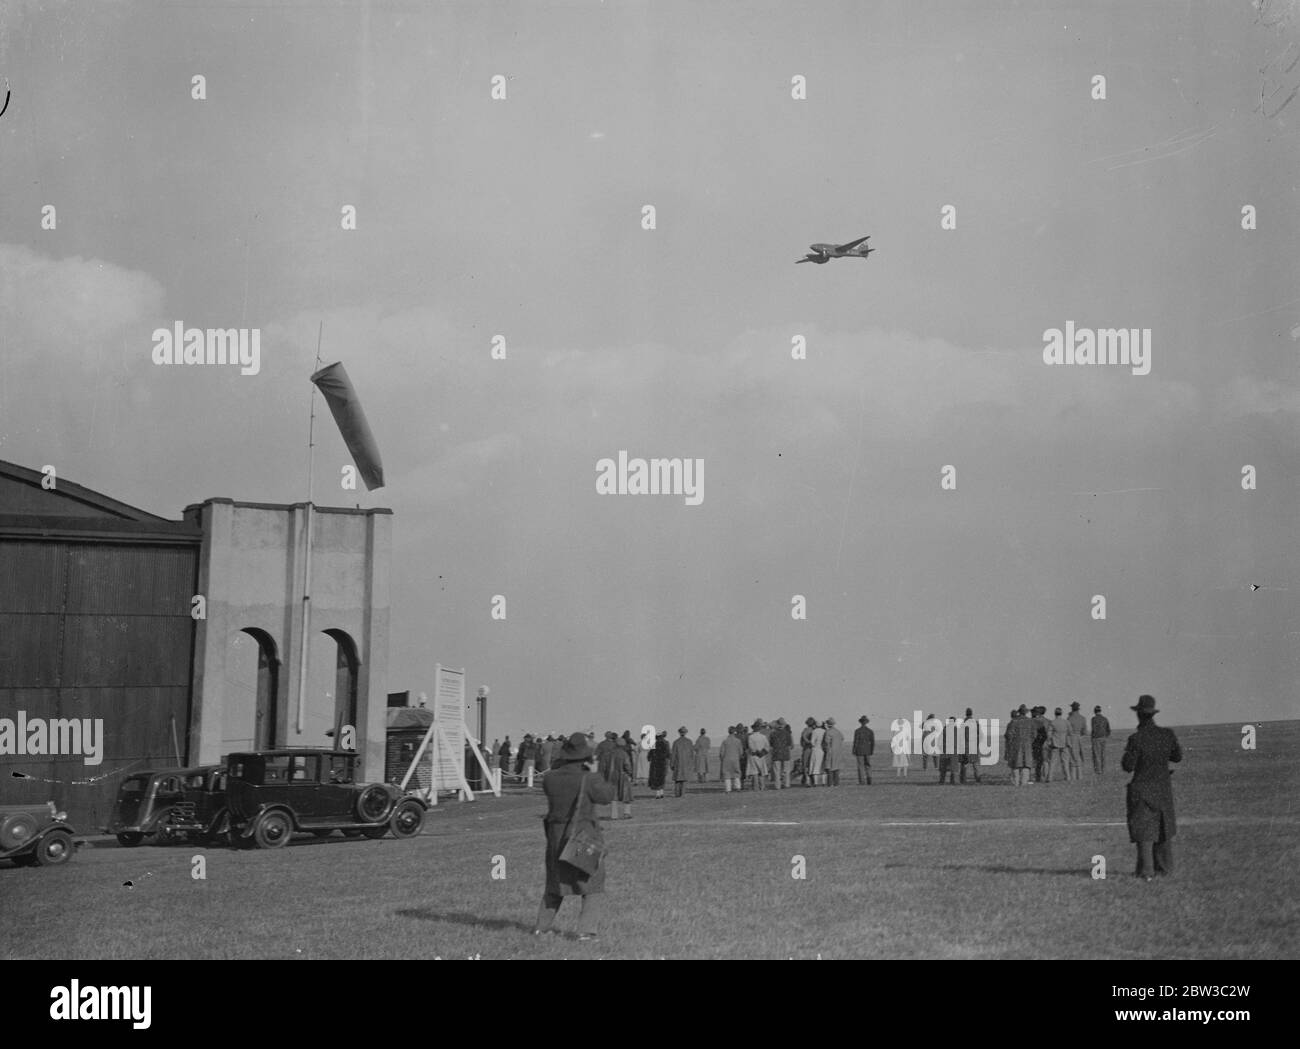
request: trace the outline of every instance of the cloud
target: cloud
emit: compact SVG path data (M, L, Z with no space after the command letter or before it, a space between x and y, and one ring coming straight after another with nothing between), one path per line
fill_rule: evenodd
M1220 391L1217 399L1220 410L1230 416L1283 413L1300 413L1300 389L1269 379L1260 379L1250 376L1238 376Z

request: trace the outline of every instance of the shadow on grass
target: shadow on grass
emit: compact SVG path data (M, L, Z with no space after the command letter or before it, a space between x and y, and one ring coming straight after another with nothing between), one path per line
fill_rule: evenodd
M882 866L887 869L905 869L951 871L974 871L998 874L1037 874L1083 878L1091 878L1090 869L1067 868L1015 867L1003 864L993 865L969 864L944 864L936 865L893 863L887 863Z
M521 931L531 934L534 928L532 924L506 919L481 917L467 912L440 912L428 909L408 909L395 910L396 917L426 921L461 925L498 931Z

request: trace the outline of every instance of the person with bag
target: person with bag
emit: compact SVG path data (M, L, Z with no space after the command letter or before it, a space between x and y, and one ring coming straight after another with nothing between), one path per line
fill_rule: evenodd
M578 939L585 942L597 939L596 927L605 889L604 839L593 807L613 802L616 788L590 772L589 765L593 752L585 733L571 734L558 750L556 768L543 779L543 789L548 801L548 811L543 818L546 841L545 863L546 881L534 935L550 934L564 896L582 896Z

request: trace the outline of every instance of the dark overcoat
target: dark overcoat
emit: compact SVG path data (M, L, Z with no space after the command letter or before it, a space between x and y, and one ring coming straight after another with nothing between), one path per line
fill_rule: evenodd
M1026 717L1018 717L1008 724L1006 743L1007 752L1005 756L1008 766L1013 769L1020 768L1032 768L1034 763L1033 742L1035 731L1033 719Z
M1129 737L1121 763L1124 770L1134 774L1127 788L1127 819L1131 842L1164 842L1176 834L1176 823L1169 762L1181 762L1182 753L1174 732L1147 720Z
M604 892L605 866L604 861L590 877L577 868L558 860L571 832L583 827L598 840L604 841L600 826L595 816L594 805L611 803L615 797L615 786L605 782L597 773L588 773L581 762L567 762L550 771L541 781L548 803L548 810L543 818L546 837L546 895L586 895ZM585 783L585 788L579 801L579 792Z
M695 768L695 751L693 742L685 736L679 736L673 743L671 751L671 761L674 771L674 782L686 781Z
M652 789L657 790L662 789L666 781L667 771L671 757L671 751L665 739L659 739L649 754L649 767L648 786Z

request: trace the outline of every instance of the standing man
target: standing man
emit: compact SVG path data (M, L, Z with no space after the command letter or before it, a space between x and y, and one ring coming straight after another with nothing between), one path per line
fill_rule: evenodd
M1101 714L1102 709L1099 705L1094 707L1094 715L1091 722L1092 761L1095 775L1104 775L1105 767L1105 752L1106 742L1111 733L1108 719Z
M975 721L972 708L966 708L965 717L959 728L963 742L959 759L960 763L960 782L964 784L966 780L968 767L972 773L975 783L979 783L978 726ZM972 742L975 746L975 752L972 752Z
M741 780L741 788L743 791L743 785L748 773L749 756L748 731L743 722L738 722L736 726L737 735L741 742L742 749L740 758Z
M928 733L932 722L936 720L935 716L932 712L924 718L923 729L923 734ZM928 767L928 762L932 756L922 746L923 771L926 771ZM938 758L935 754L936 766L938 765Z
M811 772L813 748L812 739L817 724L814 718L808 717L801 733L801 765L802 771L801 782L804 787L808 786ZM812 785L816 785L815 778Z
M1143 694L1133 709L1138 715L1138 729L1129 737L1122 760L1122 768L1134 775L1127 787L1127 819L1130 839L1137 847L1136 876L1149 883L1154 875L1173 875L1172 839L1177 832L1169 762L1181 763L1182 753L1174 732L1155 726L1154 715L1158 712L1153 696Z
M868 727L869 718L864 715L859 718L859 728L855 730L852 747L852 752L856 758L859 784L871 785L871 757L874 753L875 739L874 732Z
M946 721L941 738L941 749L938 761L940 780L940 785L944 784L946 778L950 785L956 785L956 733L955 718L951 716Z
M1034 764L1033 768L1034 780L1038 782L1043 782L1045 777L1047 759L1050 755L1050 724L1046 716L1046 708L1041 706L1032 707L1031 718L1034 727L1032 752Z
M1059 759L1063 778L1069 779L1068 768L1069 723L1063 715L1062 708L1057 707L1055 711L1055 716L1049 724L1049 737L1047 749L1045 782L1052 782L1054 768Z
M1031 781L1033 758L1033 741L1035 729L1027 708L1023 703L1017 710L1012 711L1006 734L1006 757L1007 763L1012 772L1013 782L1016 786L1027 786Z
M826 755L823 767L827 777L827 786L839 787L839 776L843 756L844 734L837 728L834 717L828 717L826 721L826 729L823 741L823 747Z
M740 788L740 761L741 747L736 728L733 726L728 728L728 734L721 744L719 757L720 763L720 773L724 783L724 791L728 793L732 792L734 786L738 792Z
M673 743L670 760L673 768L675 785L675 797L683 797L685 784L695 764L696 756L694 745L688 737L688 728L683 726L678 729L679 736Z
M1084 740L1088 734L1088 725L1080 710L1080 703L1076 701L1071 704L1071 712L1067 720L1071 730L1071 748L1070 752L1072 779L1081 780L1084 763Z
M702 783L706 782L709 766L711 750L711 741L704 728L701 728L699 735L694 744L694 757L697 782Z
M667 739L667 731L662 731L657 734L654 745L648 756L648 786L655 791L655 797L658 801L664 798L664 787L671 758L671 752Z
M748 735L749 759L748 771L754 780L754 789L761 792L765 789L765 782L768 770L767 760L769 752L769 740L764 730L764 723L759 719L753 723L752 730Z
M790 788L790 774L791 752L793 744L791 728L783 718L777 718L770 740L775 787L779 789Z

